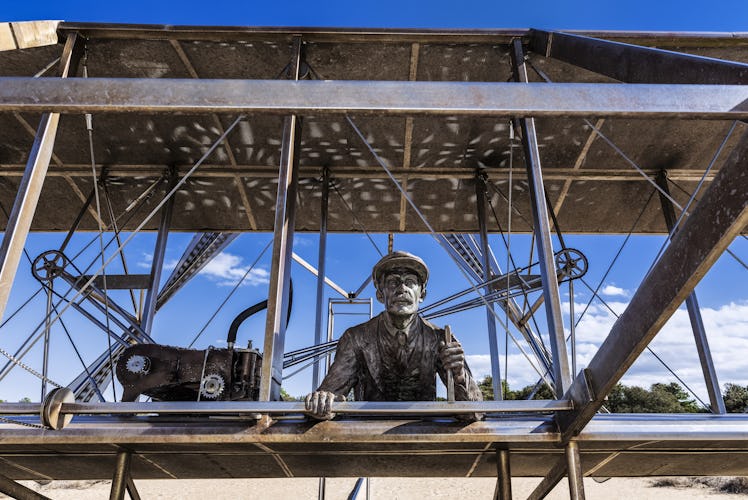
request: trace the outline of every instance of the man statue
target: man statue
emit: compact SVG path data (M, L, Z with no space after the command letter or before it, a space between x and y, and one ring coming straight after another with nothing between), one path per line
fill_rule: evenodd
M351 388L357 401L433 401L436 397L436 372L447 383L448 370L453 374L455 400L482 401L482 395L465 362L464 350L455 338L445 338L445 331L422 319L418 314L419 304L425 299L428 268L420 258L407 252L397 251L384 256L374 267L372 274L377 299L384 304L384 311L369 321L346 330L339 341L334 361L319 388L307 396L305 402L307 411L316 418L329 419L333 417L331 406L333 401L344 401Z

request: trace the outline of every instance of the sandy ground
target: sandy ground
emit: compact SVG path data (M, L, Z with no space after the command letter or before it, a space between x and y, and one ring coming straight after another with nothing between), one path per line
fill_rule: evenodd
M252 499L273 500L302 499L318 499L318 480L313 478L292 479L175 480L139 480L136 485L143 500L184 498L217 500ZM369 499L402 500L455 499L492 499L496 481L489 478L459 479L371 478L369 488ZM600 484L587 477L585 481L585 492L588 499L668 500L689 499L742 498L737 495L721 494L702 487L682 488L651 487L651 479L635 478L612 478ZM29 482L22 483L55 500L75 499L80 500L109 498L110 481L58 481L45 485ZM356 484L356 478L337 478L326 480L325 500L346 500ZM541 479L514 478L512 482L513 498L526 498ZM547 498L555 500L568 498L568 487L564 479ZM367 499L365 484L357 496L358 500Z

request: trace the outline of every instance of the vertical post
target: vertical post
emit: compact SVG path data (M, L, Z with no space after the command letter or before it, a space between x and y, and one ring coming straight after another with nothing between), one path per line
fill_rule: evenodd
M113 476L110 494L110 500L123 500L126 487L128 482L131 457L131 453L127 451L118 451L116 458L115 470Z
M512 498L511 476L510 459L510 454L509 450L503 449L497 449L497 473L498 475L497 484L494 496L495 500L511 500Z
M41 383L41 397L40 401L44 402L47 390L48 365L49 359L50 336L51 328L51 320L53 309L53 282L49 282L47 289L47 297L45 321L44 332L44 343L43 356L42 373L43 377Z
M726 410L709 346L695 291L691 292L685 300L703 374L710 401L711 411L714 413L725 414ZM670 195L667 179L667 173L663 170L658 175L656 181L658 185L662 190L659 194L662 208L668 231L672 232L676 223L676 219L672 203L665 194Z
M16 196L0 246L0 320L4 313L29 230L31 225L52 155L59 119L59 113L43 113ZM69 34L63 50L58 75L63 79L76 72L82 49L77 34Z
M485 178L485 174L478 173L475 180L476 198L482 258L483 276L484 281L488 281L492 276L490 260L486 214L487 200ZM487 304L486 308L488 337L489 343L489 352L491 363L492 386L494 395L494 400L502 400L503 396L496 324L493 304ZM485 294L488 295L491 291L491 285L485 286Z
M301 119L294 114L285 118L284 125L274 227L274 236L269 291L260 395L260 401L270 401L279 399L282 376L282 366L290 281L290 272L293 242L298 178L298 153L301 135ZM293 42L293 52L291 64L292 79L298 80L300 71L302 43L301 37L295 36Z
M176 192L161 209L161 218L158 231L154 252L150 276L150 286L147 293L141 321L141 327L146 334L150 336L153 322L156 310L157 299L169 233L171 225L171 221ZM167 194L173 189L176 184L177 180L175 171L172 169L169 174L169 180L166 190Z
M321 344L323 341L322 322L323 324L324 306L323 302L324 296L324 281L326 274L326 250L329 195L329 168L324 166L322 180L322 192L320 212L320 225L317 284L316 297L315 340L315 344ZM318 358L314 363L313 368L313 376L312 385L314 390L318 387L320 382L320 369L321 359Z
M553 375L557 397L561 398L571 384L571 379L564 332L560 297L554 259L548 208L546 202L536 130L533 118L519 118L522 135L522 140L526 164L536 240L547 320L553 359ZM511 52L515 82L528 83L527 71L521 39L514 39Z
M584 500L585 496L582 471L578 443L575 441L570 441L566 446L565 451L567 463L567 470L569 485L570 500Z

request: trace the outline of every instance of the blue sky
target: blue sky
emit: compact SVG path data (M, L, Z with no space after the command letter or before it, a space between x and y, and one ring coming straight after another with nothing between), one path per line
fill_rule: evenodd
M715 3L662 1L604 2L581 1L567 2L404 2L382 1L357 7L353 2L293 2L179 2L177 6L154 2L130 1L126 7L105 2L5 2L0 8L0 21L55 19L73 21L215 25L451 28L509 28L536 27L552 29L688 31L748 31L748 2L736 0ZM158 341L173 345L187 345L269 240L271 235L243 235L157 315L153 334ZM748 294L745 269L730 258L722 258L697 289L722 382L748 383L740 354L748 350ZM618 312L622 311L663 241L661 237L634 237L602 287L604 299ZM329 243L328 276L349 291L357 289L379 256L364 235L332 235ZM705 398L686 313L680 310L652 346ZM395 236L395 247L423 255L434 270L426 303L468 286L441 249L427 236ZM232 318L241 310L267 296L268 253L199 340L196 347L221 346ZM311 345L312 335L315 278L295 264L292 271L297 295L288 334L287 350ZM436 321L450 324L464 344L477 377L488 373L485 313L479 310ZM597 285L624 237L569 236L566 243L585 252L590 259L589 284ZM599 302L595 302L579 327L579 366L589 360L615 319ZM40 297L0 333L0 347L13 351L45 307ZM66 323L75 336L80 336L84 357L99 354L106 345L104 337L79 318L71 317ZM669 375L649 356L644 354L624 381L641 385L670 380ZM58 354L50 376L64 382L67 372L79 366L58 324L52 344ZM0 383L0 398L14 400L24 396L38 398L33 377L22 372ZM137 272L147 272L154 235L137 236L126 252ZM509 348L509 380L515 388L538 379L514 347ZM39 287L22 266L7 311L11 311ZM240 344L250 340L261 347L265 318L259 316L248 321L239 332ZM317 235L297 235L295 251L309 262L316 264ZM27 246L32 257L59 244L63 235L32 235ZM191 235L175 234L170 238L166 262L176 262ZM308 370L288 381L287 390L294 395L311 390ZM576 309L578 315L591 294L577 284ZM748 261L748 242L740 238L731 248ZM359 319L341 316L336 317L336 337L346 323ZM29 364L38 368L41 353L38 347L29 355ZM70 248L78 248L93 235L77 236ZM386 248L386 235L374 235L381 249ZM514 245L528 245L527 237L517 236ZM568 291L564 286L561 299L568 305ZM497 237L491 237L495 249L501 248ZM371 286L362 295L374 296ZM118 297L122 304L129 300L124 294ZM328 297L336 296L328 288Z
M237 1L205 2L193 0L170 2L132 0L121 4L94 0L62 2L45 0L25 2L6 1L0 9L4 21L49 19L104 22L210 25L307 26L454 28L507 28L534 27L552 29L588 29L745 31L748 17L748 3L741 0L725 0L717 2L662 0L593 1L589 0L517 2L476 0L450 1L441 0L421 1L380 0L374 3L359 3L341 0L315 1L291 0L280 2Z

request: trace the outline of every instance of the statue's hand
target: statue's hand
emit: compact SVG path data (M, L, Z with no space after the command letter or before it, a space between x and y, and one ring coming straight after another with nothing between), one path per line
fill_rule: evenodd
M455 383L458 384L464 384L466 380L465 371L465 360L464 351L460 343L456 341L446 343L442 341L440 344L439 356L443 367L447 370L452 371Z
M335 415L332 411L332 401L345 401L345 397L326 391L316 391L307 395L305 399L305 406L308 413L315 418L322 420L331 420Z

